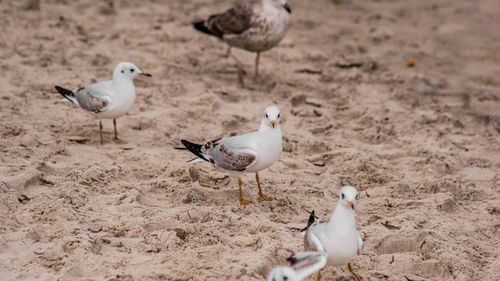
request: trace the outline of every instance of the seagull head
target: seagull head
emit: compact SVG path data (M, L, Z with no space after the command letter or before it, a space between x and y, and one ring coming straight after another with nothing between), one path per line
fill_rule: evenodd
M290 15L291 13L291 9L287 2L287 0L269 0L262 2L266 5L270 5L269 4L275 7L281 9L285 9Z
M279 127L280 117L280 111L278 107L273 105L272 106L268 106L265 110L264 117L262 122L267 126L272 128Z
M355 203L359 196L357 190L352 186L343 186L340 191L339 200L339 204L347 208L355 209Z
M270 274L267 279L267 281L299 281L300 279L298 278L296 273L291 267L287 266L279 266L274 269Z
M144 72L140 70L137 66L130 62L121 62L116 66L114 71L113 78L117 77L122 78L130 79L131 80L138 76L139 75L150 77L152 77L152 75Z

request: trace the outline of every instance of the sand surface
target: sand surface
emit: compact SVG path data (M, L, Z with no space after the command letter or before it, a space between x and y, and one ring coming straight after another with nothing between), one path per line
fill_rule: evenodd
M0 1L0 280L263 280L273 267L282 264L291 253L302 250L302 239L296 230L305 226L308 216L304 208L327 220L331 216L341 185L350 184L361 190L357 211L357 225L366 247L352 264L364 280L500 280L500 21L499 0L466 1L460 0L418 1L387 0L369 1L328 0L291 1L293 26L279 46L261 56L261 83L252 82L254 54L233 50L248 68L244 89L238 84L235 64L225 56L225 45L192 29L190 22L231 6L231 1L184 0L180 1L96 1L42 0L38 8L35 1ZM186 164L193 155L173 149L183 137L197 142L256 130L266 105L277 104L281 109L284 149L280 161L260 174L264 192L275 199L270 202L259 201L253 174L243 176L244 197L255 202L242 208L238 203L237 184L207 163ZM118 120L120 141L114 143L112 121L104 121L105 145L99 145L97 120L71 104L60 102L53 85L73 88L109 78L115 65L127 59L154 76L136 80L137 100L129 113ZM346 268L326 267L323 280L353 280ZM406 67L411 58L416 66Z

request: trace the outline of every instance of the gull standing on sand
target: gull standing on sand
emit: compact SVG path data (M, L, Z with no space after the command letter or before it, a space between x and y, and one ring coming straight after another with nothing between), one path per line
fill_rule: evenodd
M151 77L151 75L143 72L136 66L132 63L128 62L121 62L115 68L113 74L113 80L105 81L93 84L89 86L76 89L73 91L68 90L59 86L55 86L55 89L66 99L89 112L99 119L100 139L101 144L103 144L102 124L101 119L113 119L114 129L114 139L118 140L116 124L116 119L121 116L127 113L131 107L135 99L136 95L135 87L132 80L139 75Z
M356 228L355 221L355 204L358 197L357 190L351 186L345 186L341 188L338 202L329 222L314 224L314 213L311 213L307 227L300 232L305 232L304 245L306 250L326 251L327 255L327 264L333 266L340 266L347 263L349 271L358 281L362 281L352 268L350 262L355 256L361 252L363 242ZM318 270L318 280L321 280L321 274ZM317 238L321 246L318 249L318 243Z
M200 31L218 37L229 45L228 54L236 61L238 69L238 76L240 83L243 83L243 68L242 64L236 57L231 54L231 47L235 47L257 53L255 61L255 79L258 79L258 70L260 53L268 50L274 47L282 40L289 28L289 17L291 9L286 0L261 0L261 2L256 4L240 4L222 13L212 15L206 20L193 23L194 27Z
M267 281L300 281L304 279L315 272L320 270L326 265L327 259L327 254L322 247L321 242L320 244L319 239L312 234L311 238L313 242L316 246L317 251L313 252L302 252L296 253L286 260L291 261L291 266L280 266L275 268L268 276Z
M240 177L243 172L255 172L259 192L258 194L260 199L268 201L273 200L262 193L260 183L258 172L269 167L278 160L282 150L282 134L279 126L280 118L280 109L276 106L268 106L265 110L265 114L257 131L243 135L237 136L211 141L203 145L192 143L186 140L181 140L182 144L198 157L188 162L207 161L228 172L231 177L238 178L239 192L239 200L241 205L247 205L253 202L244 200L242 194L242 182Z

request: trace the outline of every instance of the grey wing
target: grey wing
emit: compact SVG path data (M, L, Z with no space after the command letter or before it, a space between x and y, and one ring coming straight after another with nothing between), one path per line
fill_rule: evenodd
M297 261L291 266L296 272L299 276L300 280L301 280L314 273L322 269L326 265L327 261L327 252L301 252L293 254Z
M304 246L306 250L310 250L319 251L321 252L325 250L319 238L322 232L326 232L327 223L322 223L320 224L312 225L307 231L304 237Z
M207 21L209 30L216 36L221 37L225 34L239 34L250 28L251 24L251 20L253 13L253 7L247 4L243 4L234 7L221 14L213 15Z
M234 148L227 145L223 143L218 143L215 147L207 151L211 161L212 161L217 165L227 170L238 171L242 171L251 166L257 161L258 155L253 151L249 149L241 148Z
M363 247L363 241L359 234L359 233L357 234L358 238L358 249L357 253L358 255L361 254L361 251Z
M109 92L111 91L111 86L107 85L106 81L92 85L88 87L79 89L75 93L75 97L78 102L79 106L88 111L96 113L103 111L110 102L112 100L109 96Z

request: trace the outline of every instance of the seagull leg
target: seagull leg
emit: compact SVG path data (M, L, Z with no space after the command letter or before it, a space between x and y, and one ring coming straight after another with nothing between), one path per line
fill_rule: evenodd
M100 137L100 142L102 146L103 143L103 127L102 122L100 119L99 121Z
M252 203L251 201L245 200L243 199L242 194L242 182L240 178L238 178L239 192L239 197L240 205L248 205Z
M118 140L118 136L116 124L117 124L116 119L113 119L114 129L114 140L116 141Z
M261 189L260 180L257 172L256 174L256 179L259 191L259 198L266 201L271 201L272 199L272 198L267 196L262 193Z
M348 263L348 269L355 278L357 281L361 281L360 277L355 273L350 263Z
M258 70L259 66L260 52L257 52L256 58L255 61L255 74L254 81L257 81L258 79Z
M317 280L320 281L321 279L321 270L319 270L317 276Z
M243 85L244 84L243 77L243 76L245 73L244 68L243 70L243 65L234 55L230 53L230 55L235 61L237 65L238 71L238 78L239 82Z

